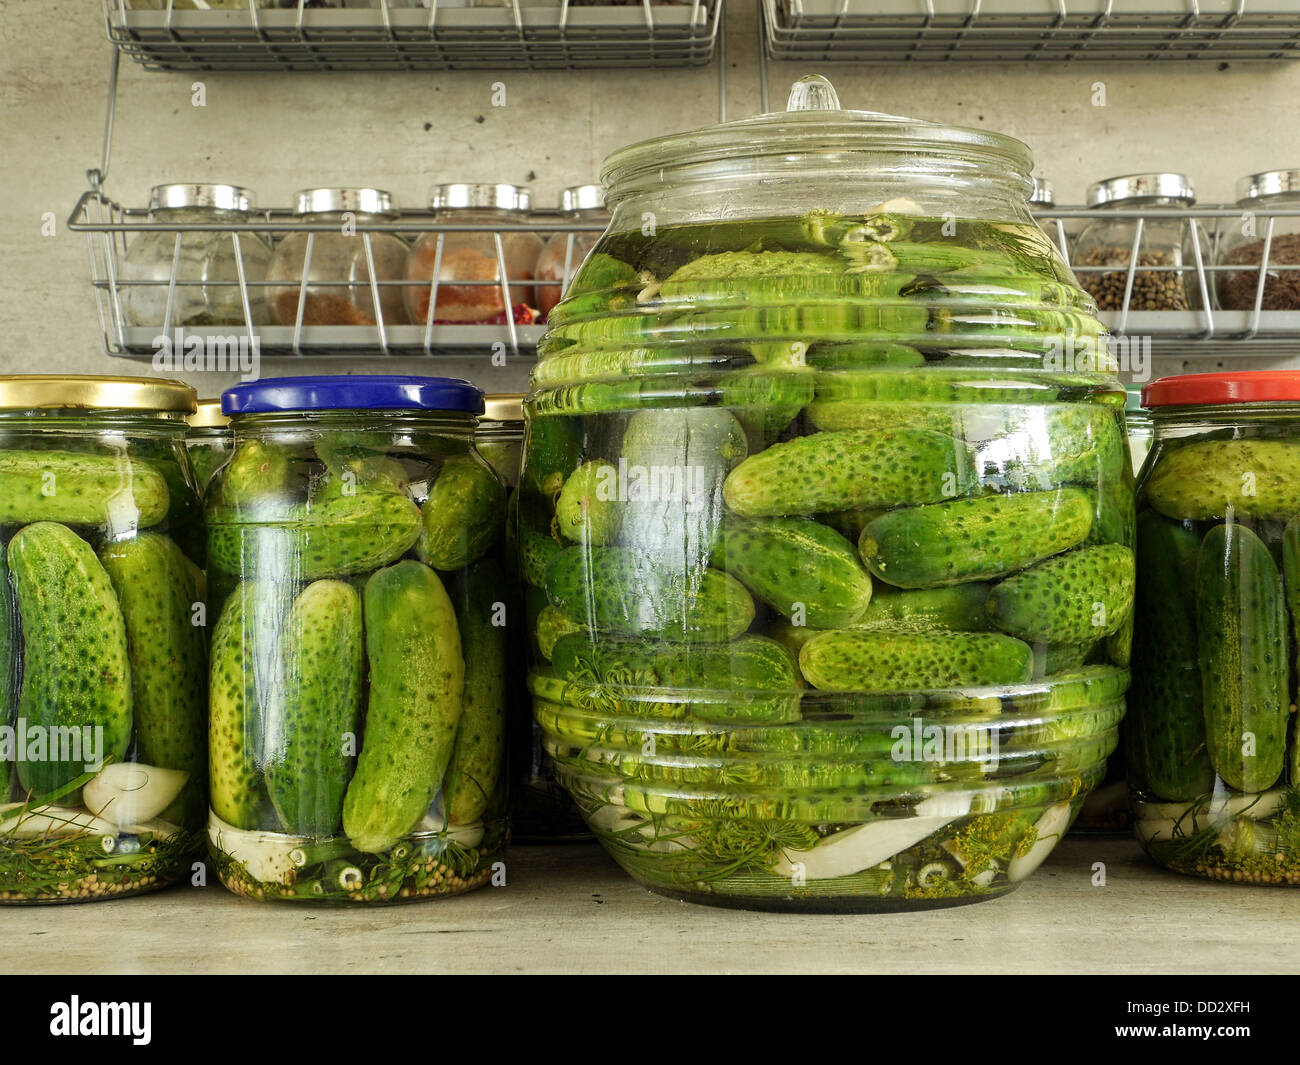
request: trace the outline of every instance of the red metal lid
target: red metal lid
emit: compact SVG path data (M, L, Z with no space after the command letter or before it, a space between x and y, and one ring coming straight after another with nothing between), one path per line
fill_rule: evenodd
M1147 408L1185 406L1224 405L1241 403L1300 402L1300 371L1257 371L1243 372L1192 374L1161 378L1145 386L1142 391L1142 405Z

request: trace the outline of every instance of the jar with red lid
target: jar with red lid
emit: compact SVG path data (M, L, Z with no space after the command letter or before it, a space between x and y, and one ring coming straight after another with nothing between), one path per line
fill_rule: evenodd
M564 289L600 238L601 233L586 231L561 231L552 236L545 246L538 261L536 275L539 282L536 288L538 308L543 320L547 318L555 305L559 303ZM605 206L603 187L597 184L568 187L562 191L560 210L565 223L608 223L610 215Z
M1129 781L1137 835L1155 861L1178 872L1236 882L1300 885L1300 750L1295 719L1295 649L1300 621L1300 371L1194 374L1162 379L1144 388L1143 405L1151 411L1155 440L1138 485L1137 587L1128 729Z
M505 324L507 301L516 324L530 324L538 319L533 279L544 242L534 232L502 230L498 226L527 223L532 198L528 188L504 184L446 184L433 187L430 203L435 223L482 226L482 230L462 232L431 232L420 235L407 258L405 300L411 319L419 325L428 321L431 302L435 324Z

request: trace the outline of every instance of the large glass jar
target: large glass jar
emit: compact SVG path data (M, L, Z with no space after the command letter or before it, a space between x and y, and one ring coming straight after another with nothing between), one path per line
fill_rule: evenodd
M229 420L221 410L221 399L200 399L195 412L188 420L189 426L186 438L186 448L200 489L205 489L214 474L228 459L232 449L232 436L229 426Z
M844 911L939 906L1004 894L1031 873L1065 832L1105 768L1122 714L1133 585L1133 487L1122 427L1123 396L1089 299L1027 212L1031 159L1023 144L998 134L841 109L828 82L815 76L796 83L790 110L624 148L604 163L612 223L553 313L533 376L520 503L521 573L547 595L530 682L548 753L592 830L621 865L653 890L688 900L749 907Z
M1238 205L1244 211L1241 220L1230 224L1220 240L1218 259L1219 266L1241 265L1254 269L1219 273L1216 280L1218 303L1223 309L1250 311L1255 308L1261 280L1260 273L1270 209L1296 210L1300 205L1300 168L1253 174L1240 182ZM1265 274L1260 305L1262 310L1300 310L1300 216L1275 218L1268 250L1269 268ZM1277 266L1290 266L1289 270L1277 270Z
M1068 252L1069 227L1071 223L1045 215L1035 214L1036 221L1060 252ZM1056 206L1055 192L1051 182L1036 175L1033 179L1033 187L1029 197L1029 204L1035 212L1051 209Z
M428 320L431 299L435 300L434 321L441 324L504 324L506 303L501 266L505 262L505 284L515 323L529 324L536 320L536 295L532 282L543 243L537 233L494 230L495 225L528 222L531 194L527 188L501 184L447 184L434 187L430 202L435 222L484 226L480 231L423 234L414 242L406 267L406 306L413 321L423 323ZM436 296L432 281L437 274Z
M1177 872L1236 882L1300 885L1300 749L1294 718L1296 624L1300 616L1300 372L1250 372L1191 375L1162 379L1146 387L1143 398L1154 419L1155 441L1138 488L1138 586L1128 729L1129 772L1136 832L1152 859Z
M1178 217L1160 216L1159 208L1194 206L1196 196L1188 178L1180 173L1157 173L1110 178L1089 186L1088 206L1103 213L1109 208L1132 210L1153 209L1157 212L1143 218L1140 238L1137 218L1100 218L1087 224L1078 236L1071 261L1081 285L1093 295L1101 311L1122 311L1127 303L1131 311L1199 309L1203 306L1191 239L1192 223ZM1201 255L1208 258L1210 245L1200 238ZM1129 290L1129 267L1137 258Z
M475 416L483 410L482 393L467 382L443 378L338 376L268 379L234 387L222 397L234 436L234 454L207 491L209 585L213 617L209 843L221 880L231 891L262 900L382 902L461 893L488 883L507 839L504 786L506 637L511 591L502 556L506 490L473 446Z
M408 324L401 284L408 247L395 233L359 233L357 226L390 221L399 215L390 193L376 189L319 188L301 191L296 198L295 213L303 222L336 224L338 231L292 232L279 239L268 272L268 280L281 283L269 290L271 319L280 325L295 326L301 309L302 325L376 325L376 309L365 245L369 238L379 305L385 325Z
M141 378L0 376L0 743L0 902L53 902L104 899L156 889L189 877L201 854L206 792L206 641L199 510L196 489L184 446L186 414L194 410L195 392L180 382Z
M144 232L130 242L121 265L121 301L125 325L162 329L169 320L172 326L245 325L247 321L240 284L239 265L242 260L252 324L263 324L268 320L263 286L272 252L263 240L250 232L238 235L238 250L230 231ZM168 184L150 190L150 220L159 224L246 224L255 198L250 190L223 184ZM176 286L169 284L174 272ZM169 294L172 301L168 319Z
M597 243L600 234L592 232L560 232L552 236L545 246L537 263L537 304L542 320L546 319L562 297L564 287L575 274L583 261ZM568 223L609 223L609 214L605 207L604 190L600 185L581 185L564 189L561 195L561 216Z

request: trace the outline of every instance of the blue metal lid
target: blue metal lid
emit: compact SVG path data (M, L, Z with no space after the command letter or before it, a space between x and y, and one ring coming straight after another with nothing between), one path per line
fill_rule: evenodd
M484 410L484 393L471 383L460 379L401 375L331 375L270 378L253 381L230 388L222 395L222 412L228 415L306 411L349 410L386 410L441 411L482 414Z

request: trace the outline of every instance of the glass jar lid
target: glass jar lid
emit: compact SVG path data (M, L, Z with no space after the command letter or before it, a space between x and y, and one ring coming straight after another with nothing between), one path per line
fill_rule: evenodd
M560 210L565 213L577 211L603 209L605 205L605 191L602 185L596 184L585 184L562 189L560 203Z
M490 394L485 397L485 410L481 421L502 422L523 422L523 416L522 405L525 398L524 394Z
M430 193L430 207L435 210L450 210L480 208L520 211L528 211L531 206L531 192L527 187L505 184L449 183L434 186Z
M398 212L396 204L391 194L384 190L373 188L314 188L297 192L294 212L299 215L321 213L336 213L349 211L367 214L395 216Z
M470 383L461 379L400 375L333 375L267 378L235 386L222 394L222 410L227 415L312 411L374 410L435 411L480 414L484 411L483 392Z
M1252 371L1183 375L1162 378L1145 386L1142 393L1142 402L1145 407L1156 408L1279 402L1300 402L1300 371Z
M177 380L148 378L87 375L2 375L0 379L0 409L27 410L50 408L192 413L196 408L196 394L193 388Z
M1170 199L1191 204L1195 202L1195 193L1191 181L1186 175L1170 172L1127 175L1105 179L1091 185L1088 190L1087 201L1089 208L1155 199Z
M953 183L990 167L1010 171L1029 193L1032 158L1027 146L1014 138L987 130L953 126L875 112L842 109L833 85L821 75L808 75L793 84L786 110L631 144L608 156L600 173L611 206L627 191L643 185L660 185L681 174L698 179L744 175L757 180L814 175L822 178L866 168L878 174L886 168L902 182L911 174L923 174L934 181L944 171Z
M150 210L195 207L206 207L225 210L247 211L256 206L256 195L252 190L229 184L201 183L190 184L182 183L172 183L155 186L150 190L149 205Z
M1037 176L1033 177L1033 189L1028 199L1032 205L1050 207L1054 207L1056 202L1053 185L1045 179Z
M229 425L229 420L222 411L222 399L199 399L195 413L191 414L187 420L191 428L223 428Z
M1300 168L1260 172L1241 179L1237 184L1238 203L1243 204L1255 199L1277 195L1290 194L1300 194Z

